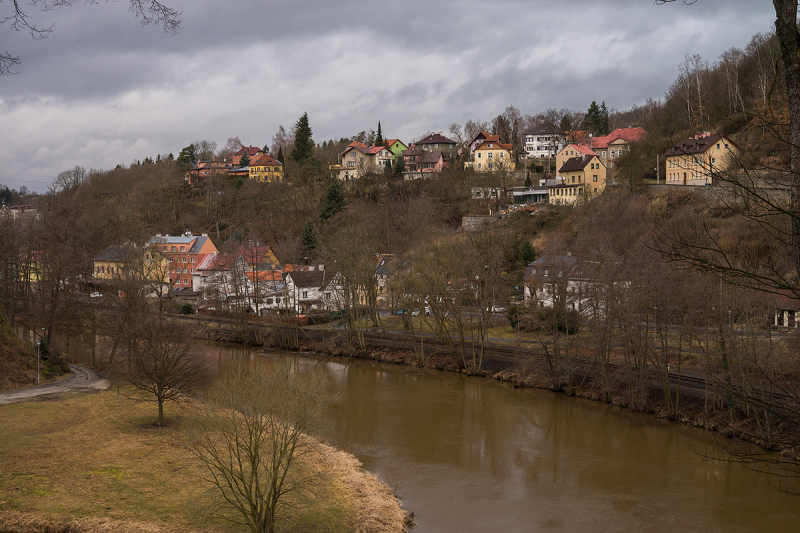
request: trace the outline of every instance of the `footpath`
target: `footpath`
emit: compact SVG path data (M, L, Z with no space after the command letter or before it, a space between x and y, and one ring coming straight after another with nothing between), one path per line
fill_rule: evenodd
M65 379L51 383L43 384L29 388L0 393L0 405L44 397L68 393L97 391L108 389L111 384L109 380L103 378L100 374L93 370L79 365L70 364L71 376Z

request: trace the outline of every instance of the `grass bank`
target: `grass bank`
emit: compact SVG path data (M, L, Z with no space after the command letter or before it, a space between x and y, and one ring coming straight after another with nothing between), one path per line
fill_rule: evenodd
M169 427L153 427L156 411L154 404L136 403L113 390L99 393L45 401L34 401L0 406L0 532L68 531L74 533L95 531L208 532L234 531L228 523L206 519L198 503L205 488L198 476L203 471L181 444L182 407L173 405L168 407ZM282 517L281 530L314 532L403 531L404 514L389 488L361 469L357 461L347 454L331 449L313 465L323 474L315 496L294 508L291 515Z

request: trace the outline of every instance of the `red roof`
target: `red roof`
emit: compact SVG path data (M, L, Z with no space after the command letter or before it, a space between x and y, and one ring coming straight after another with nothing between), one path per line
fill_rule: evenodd
M647 136L647 132L643 129L639 127L631 127L627 128L621 128L613 130L610 134L602 137L598 137L591 139L591 147L595 149L601 148L605 148L612 142L621 139L629 143L638 141L643 139Z
M250 163L250 166L282 166L280 162L274 159L270 156L266 154L259 157L259 158L254 161Z
M596 156L597 155L592 149L587 146L579 144L572 143L567 145L564 149L571 147L580 153L586 155L592 155Z

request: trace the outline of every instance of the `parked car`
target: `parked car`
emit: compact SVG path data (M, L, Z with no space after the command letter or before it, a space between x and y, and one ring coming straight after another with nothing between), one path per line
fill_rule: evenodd
M491 307L490 311L493 313L502 313L506 312L506 308L496 304Z
M92 298L97 298L102 296L102 294L98 292L92 292L89 296Z

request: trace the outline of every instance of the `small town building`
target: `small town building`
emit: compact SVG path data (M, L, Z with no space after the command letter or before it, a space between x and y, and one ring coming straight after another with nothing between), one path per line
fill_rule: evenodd
M717 176L729 170L735 163L739 152L738 148L731 139L724 135L712 135L708 132L703 132L673 145L664 153L666 169L666 183L674 185L703 186L717 184Z

